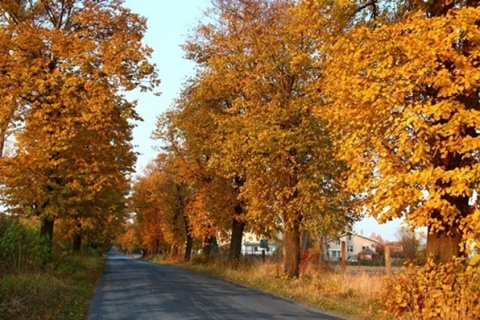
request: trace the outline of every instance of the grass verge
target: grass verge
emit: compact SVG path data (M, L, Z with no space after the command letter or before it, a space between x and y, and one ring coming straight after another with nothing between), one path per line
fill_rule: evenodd
M72 256L65 259L53 268L43 271L7 274L0 279L0 318L4 320L31 319L65 319L76 320L85 319L88 313L88 306L94 292L96 283L102 273L105 258L88 256Z

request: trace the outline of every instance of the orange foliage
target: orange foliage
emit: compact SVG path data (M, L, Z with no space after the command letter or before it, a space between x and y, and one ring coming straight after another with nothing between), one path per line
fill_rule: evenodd
M382 222L401 216L413 227L425 226L429 228L428 253L445 262L453 256L462 255L463 243L480 231L480 214L474 194L478 188L480 139L478 135L480 75L478 60L480 56L480 31L477 22L480 16L480 9L466 6L449 10L438 1L439 7L429 7L389 23L379 24L374 28L370 25L360 25L350 30L333 45L327 49L330 57L325 65L325 76L319 85L330 109L318 108L319 113L329 113L332 130L338 133L338 144L341 148L341 157L348 162L352 170L348 180L348 189L366 197L361 206Z
M174 181L173 177L165 166L166 163L161 161L161 156L157 161L150 164L147 168L144 176L138 178L135 184L132 199L132 208L136 215L136 221L138 225L140 236L142 240L142 246L151 252L156 252L161 249L168 250L173 247L178 248L183 246L187 237L187 229L184 211L189 193L189 189L184 185L179 184Z
M241 204L244 209L240 218L256 233L275 237L279 232L294 233L292 239L298 238L301 230L334 232L348 225L351 218L344 209L348 198L341 190L340 172L346 167L334 159L334 150L323 120L312 113L312 101L307 93L305 84L312 80L317 67L313 57L316 48L303 33L299 32L293 3L289 1L272 1L264 2L217 0L212 17L216 24L200 24L184 47L189 58L197 62L199 67L196 77L189 82L177 104L178 109L167 114L162 124L170 125L174 148L188 164L189 174L197 180L196 188L197 203L192 202L201 225L222 227L222 218L218 219L212 205L219 202L227 206ZM206 201L216 190L216 186L225 186L227 197L211 197L217 201ZM286 250L298 268L298 247ZM287 272L295 277L299 270L294 266ZM225 211L227 218L235 215L227 207Z
M37 215L45 221L64 220L64 225L81 223L81 229L92 230L100 226L108 228L108 221L112 215L122 220L125 210L125 198L129 187L126 175L131 172L136 158L131 145L133 125L128 121L138 119L134 110L135 104L125 99L121 92L138 88L147 90L157 84L156 75L148 59L151 50L141 44L141 39L145 30L145 20L123 8L120 1L1 1L0 6L1 49L0 54L1 78L9 81L0 81L0 91L2 98L0 114L0 140L13 133L13 151L3 157L0 165L3 203L12 212L22 215Z

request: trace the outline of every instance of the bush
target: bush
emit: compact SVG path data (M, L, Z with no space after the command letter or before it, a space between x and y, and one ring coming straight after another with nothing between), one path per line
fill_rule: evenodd
M467 320L480 319L480 268L477 257L469 261L465 259L457 259L450 263L437 265L429 259L424 267L416 267L412 264L407 267L404 273L396 274L387 280L384 292L380 298L388 314L394 315L395 319L442 319L449 320L458 319Z
M0 270L0 274L5 273L31 271L37 270L43 266L51 257L49 253L48 247L44 242L39 239L38 230L23 225L19 222L11 217L0 215L0 259L1 263Z

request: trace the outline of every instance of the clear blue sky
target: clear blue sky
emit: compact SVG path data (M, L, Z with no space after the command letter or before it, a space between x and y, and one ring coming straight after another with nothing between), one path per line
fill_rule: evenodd
M157 152L154 148L159 146L159 142L151 139L151 134L155 127L157 116L164 112L171 107L174 100L179 94L183 83L189 75L193 75L194 64L182 58L184 54L180 46L184 42L189 31L195 27L202 18L204 10L210 7L210 0L126 0L125 5L133 11L147 18L148 29L143 42L154 49L153 62L157 64L158 71L162 82L159 89L162 93L160 98L149 93L135 93L128 96L139 100L137 111L144 120L138 123L134 131L134 143L139 154L136 169L138 174L141 174L147 163L154 158ZM368 237L374 232L381 235L384 239L395 240L395 234L400 224L399 220L380 225L372 218L367 218L354 225L354 231Z

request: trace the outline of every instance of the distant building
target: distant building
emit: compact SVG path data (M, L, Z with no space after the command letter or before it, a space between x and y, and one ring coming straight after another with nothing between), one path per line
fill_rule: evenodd
M278 247L278 243L264 239L259 239L256 235L249 233L245 233L243 238L241 251L242 255L262 255L262 250L265 250L265 255L272 255Z
M370 255L364 255L364 258L368 259L368 258L372 259L372 256L371 252L375 253L375 249L378 244L376 240L353 233L349 232L339 236L337 239L328 241L327 244L327 249L328 255L327 259L332 260L341 260L341 242L345 240L346 246L346 253L347 259L352 258L350 259L357 258L359 254L363 252L370 253Z

